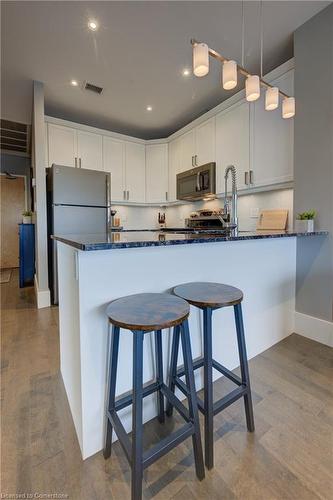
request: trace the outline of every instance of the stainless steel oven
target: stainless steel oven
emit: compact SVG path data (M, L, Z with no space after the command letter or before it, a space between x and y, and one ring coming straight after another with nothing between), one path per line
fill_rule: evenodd
M184 172L177 174L177 200L196 200L213 197L216 193L216 166L215 162L211 162Z

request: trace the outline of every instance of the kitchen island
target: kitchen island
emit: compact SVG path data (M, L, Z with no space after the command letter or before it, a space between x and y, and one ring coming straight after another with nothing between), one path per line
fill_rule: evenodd
M210 234L179 234L156 231L125 231L107 234L54 236L58 243L60 352L61 362L61 372L82 453L84 459L102 449L103 444L108 342L108 323L105 311L108 303L117 297L144 292L170 292L175 285L191 281L208 281L224 283L238 287L244 292L243 308L248 355L249 359L272 346L293 332L295 305L296 237L326 238L325 232L299 234L290 232L241 233L232 235ZM232 309L219 309L214 316L213 350L215 359L231 370L239 365ZM122 330L120 340L120 353L116 391L119 396L132 388L132 333ZM202 355L202 337L200 312L193 308L189 320L193 357ZM147 333L144 344L144 383L154 378L153 347L152 335ZM144 399L144 422L156 416L156 401L154 395ZM164 370L166 374L170 353L170 332L163 331ZM119 413L126 429L131 430L131 408L126 408ZM196 371L197 390L202 387L201 370Z

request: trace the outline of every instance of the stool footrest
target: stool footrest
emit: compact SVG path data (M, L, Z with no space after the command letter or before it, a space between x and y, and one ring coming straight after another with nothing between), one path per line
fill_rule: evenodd
M212 363L214 368L218 371L224 375L229 379L236 384L240 386L242 385L242 380L236 375L231 371L225 367L215 360L213 360Z
M158 459L189 437L194 434L194 425L191 423L187 423L176 431L162 440L152 448L143 453L143 468L147 467L153 463Z
M193 363L193 369L195 370L204 366L204 358L199 358L201 359L194 360ZM177 376L179 377L183 377L185 374L185 368L183 364L182 366L177 369Z
M248 391L248 389L246 386L242 385L225 396L221 398L221 399L214 403L213 408L213 414L215 415L217 414L232 404L237 400L244 396Z
M131 456L132 458L131 442L127 434L125 429L120 420L115 410L108 411L108 417L111 422L112 426L113 426L120 443L128 460L130 465L132 461Z
M131 393L117 400L116 401L114 407L116 411L118 411L132 404L133 398L133 397L132 393ZM143 397L145 397L152 394L158 390L160 389L160 384L159 382L155 382L143 388Z
M164 384L165 383L161 384L161 391L162 393L167 399L176 409L180 414L187 422L191 421L188 410L183 404L166 385Z

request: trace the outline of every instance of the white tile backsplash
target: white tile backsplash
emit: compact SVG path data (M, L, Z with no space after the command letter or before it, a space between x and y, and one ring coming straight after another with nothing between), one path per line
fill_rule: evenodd
M159 227L158 222L158 212L166 212L166 223L168 227L184 227L184 220L189 216L191 212L205 208L219 208L223 206L223 199L208 201L200 201L184 205L172 206L167 208L149 207L117 206L112 207L117 211L117 215L121 220L121 225L126 229L155 229ZM256 229L258 219L255 215L263 209L286 209L289 211L288 222L289 229L293 226L293 189L285 189L247 195L243 195L238 198L238 211L239 229L243 231L251 231Z

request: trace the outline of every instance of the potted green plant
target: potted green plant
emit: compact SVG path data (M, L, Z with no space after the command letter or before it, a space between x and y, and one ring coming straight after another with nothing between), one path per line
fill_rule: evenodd
M311 211L306 211L298 214L296 218L296 223L295 228L297 232L313 232L314 230L314 219L316 216L316 211L314 210L309 210Z
M32 220L32 211L28 210L27 210L22 213L22 223L25 224L31 224Z

